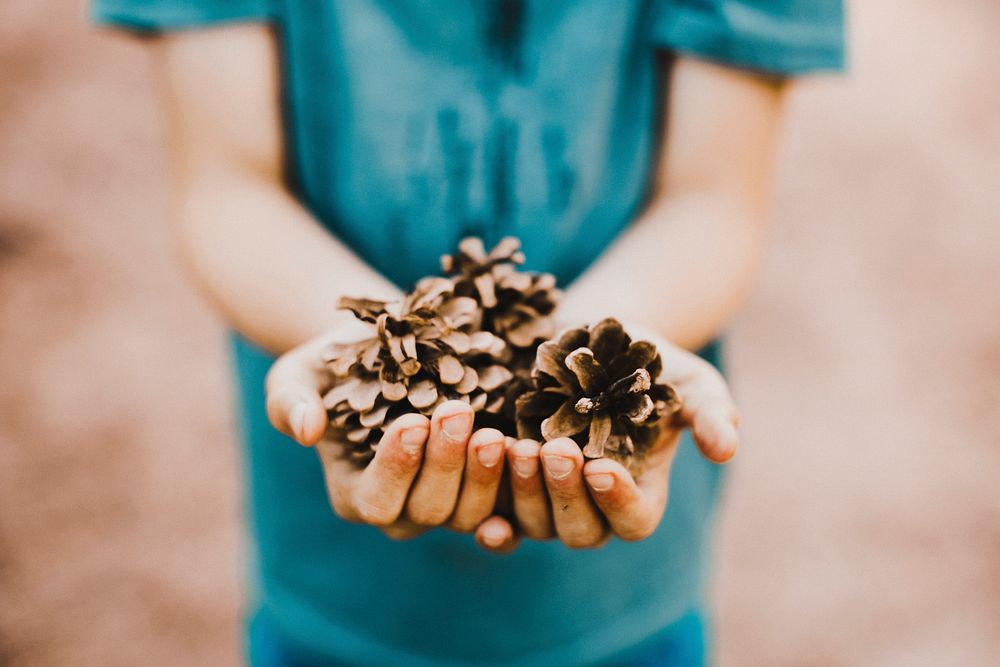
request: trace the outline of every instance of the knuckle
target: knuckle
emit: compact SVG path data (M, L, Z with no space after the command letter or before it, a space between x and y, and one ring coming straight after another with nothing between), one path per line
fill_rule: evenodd
M530 539L541 541L548 541L554 539L554 534L550 527L529 526L522 524L521 526L521 530L524 535Z
M326 486L329 503L334 513L343 520L353 523L357 523L360 519L354 509L344 496L339 486L335 484L333 479L328 476L326 482Z
M491 468L485 468L478 466L468 466L465 471L466 478L464 487L475 493L488 491L491 488L500 480L503 474L503 466L495 466Z
M585 492L581 494L581 489L570 480L553 480L549 479L546 485L550 498L559 510L565 511L569 509L568 505L580 502L585 499Z
M525 505L515 501L514 512L520 532L534 540L551 539L555 534L550 511L547 503L543 503Z
M543 509L528 509L519 507L515 509L515 513L520 532L529 538L538 540L551 539L555 536L554 526L551 515L547 508Z
M631 542L635 542L644 540L651 536L655 530L656 526L651 524L631 527L622 531L617 536L624 541Z
M431 527L440 525L446 522L451 514L449 508L423 504L419 504L415 507L407 509L407 515L412 522L420 526Z
M389 538L395 541L403 541L412 539L416 537L420 534L420 531L413 528L391 524L382 528L382 532Z
M456 515L449 523L449 528L457 532L464 533L471 533L475 530L485 517L476 517L469 515Z
M527 478L523 478L517 475L510 475L510 484L511 490L514 496L520 499L528 499L536 497L541 497L542 490L542 486L537 479Z
M574 549L592 549L602 545L602 535L599 533L581 533L579 534L569 534L562 538L563 543L568 547Z
M492 506L488 506L484 499L463 497L447 522L450 529L463 533L470 533L475 531L489 516L492 510Z
M619 512L627 505L628 496L621 489L617 487L608 491L595 495L595 501L600 507L608 511Z
M389 476L396 478L401 478L410 476L419 467L421 459L421 455L420 451L407 450L401 447L389 447L384 450L385 454L382 460L382 465Z
M394 522L397 517L393 511L377 504L371 503L362 499L355 499L354 504L354 509L359 519L366 524L382 527L388 526Z
M537 496L541 496L542 487L537 478L524 478L518 475L512 475L509 476L511 489L514 495L520 498L531 498Z
M352 523L358 523L360 519L352 506L338 496L336 497L331 497L330 502L332 509L337 516L346 521Z
M465 465L464 451L460 451L446 456L439 456L428 460L426 466L432 473L448 476L460 474L463 472Z
M633 542L644 540L652 536L660 525L665 509L665 504L663 509L653 509L643 514L639 520L633 521L628 523L616 530L617 536L624 541Z

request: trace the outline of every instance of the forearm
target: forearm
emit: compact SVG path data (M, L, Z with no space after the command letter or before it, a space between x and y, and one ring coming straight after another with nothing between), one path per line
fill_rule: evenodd
M568 291L563 315L578 321L591 321L607 312L648 327L680 345L693 349L709 341L733 317L752 287L761 255L772 162L784 87L780 81L681 57L674 65L670 81L668 125L648 209Z
M372 298L394 298L398 290L315 222L307 211L279 184L257 175L201 170L187 178L182 174L175 190L174 222L180 256L197 283L233 326L256 343L278 354L332 327L350 314L335 309L338 298L344 294L363 294Z
M248 24L203 31L186 31L157 39L151 46L163 87L171 154L173 225L181 258L196 281L225 317L248 338L277 354L333 327L346 314L336 311L337 298L344 294L362 294L375 298L395 298L398 290L323 229L283 186L283 135L279 110L278 57L272 33L266 26Z
M567 291L561 311L563 319L574 322L592 322L607 314L651 328L675 343L689 349L696 349L713 338L738 310L752 287L762 251L762 224L759 215L711 192L694 192L664 199L651 206L629 230L586 272Z

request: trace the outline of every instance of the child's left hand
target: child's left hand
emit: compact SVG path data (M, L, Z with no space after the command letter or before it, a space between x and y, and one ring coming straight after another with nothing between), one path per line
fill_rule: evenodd
M676 386L683 403L682 409L664 427L662 436L649 454L642 472L636 479L619 463L605 458L585 462L579 446L570 438L561 438L542 444L529 440L516 441L507 451L515 517L522 536L537 539L557 537L570 548L591 548L601 546L612 536L631 541L645 539L657 528L666 509L670 471L683 430L689 427L703 456L716 463L726 462L734 455L738 444L737 426L738 414L722 375L706 361L636 326L628 326L633 339L651 341L662 355L664 371L659 378ZM483 547L482 533L487 529L498 536L506 533L505 549L512 550L517 539L511 526L501 517L491 517L476 533Z

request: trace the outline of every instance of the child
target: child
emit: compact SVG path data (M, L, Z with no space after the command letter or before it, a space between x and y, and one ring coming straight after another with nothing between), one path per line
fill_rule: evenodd
M736 448L735 414L717 371L666 339L718 363L716 337L749 290L762 243L763 208L785 76L842 65L842 10L838 0L322 0L95 0L97 20L158 35L151 43L164 87L174 165L175 220L181 255L197 280L238 332L232 340L241 392L255 558L249 656L254 665L391 664L703 664L707 550L722 461ZM573 326L615 314L639 337L654 340L663 351L668 378L680 386L698 450L670 430L648 470L636 481L610 460L584 461L571 441L519 442L505 450L498 431L473 432L468 406L446 402L430 420L413 414L394 422L370 467L358 472L338 459L342 444L325 437L318 352L331 336L347 336L350 317L331 307L342 294L392 298L418 277L437 271L437 258L470 233L493 243L507 234L521 238L530 269L552 271L567 290L561 318ZM510 483L515 522L490 514L500 485ZM296 446L269 426L264 399L276 427L320 453ZM273 356L286 352L267 379Z

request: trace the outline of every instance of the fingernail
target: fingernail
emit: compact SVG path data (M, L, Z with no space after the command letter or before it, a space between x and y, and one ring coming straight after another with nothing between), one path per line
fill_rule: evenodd
M307 406L304 402L299 402L294 405L290 412L289 418L289 422L295 436L299 438L304 437L304 430Z
M426 440L427 434L427 429L422 427L413 427L403 431L400 436L400 441L403 449L412 454L419 452L422 448Z
M477 454L478 459L481 465L486 468L491 468L497 465L503 456L503 442L496 442L479 447Z
M502 545L506 538L506 532L498 526L489 526L484 528L482 538L485 544L492 547L498 547Z
M464 413L447 417L442 420L442 431L445 437L452 441L457 441L467 439L472 423L472 414Z
M511 464L514 470L519 476L527 478L536 474L538 465L538 459L535 457L514 457Z
M596 473L586 477L587 481L591 488L599 492L609 491L614 485L614 477L612 474L604 473Z
M547 471L552 478L558 480L565 478L574 470L574 461L567 457L556 455L547 455L542 458Z

